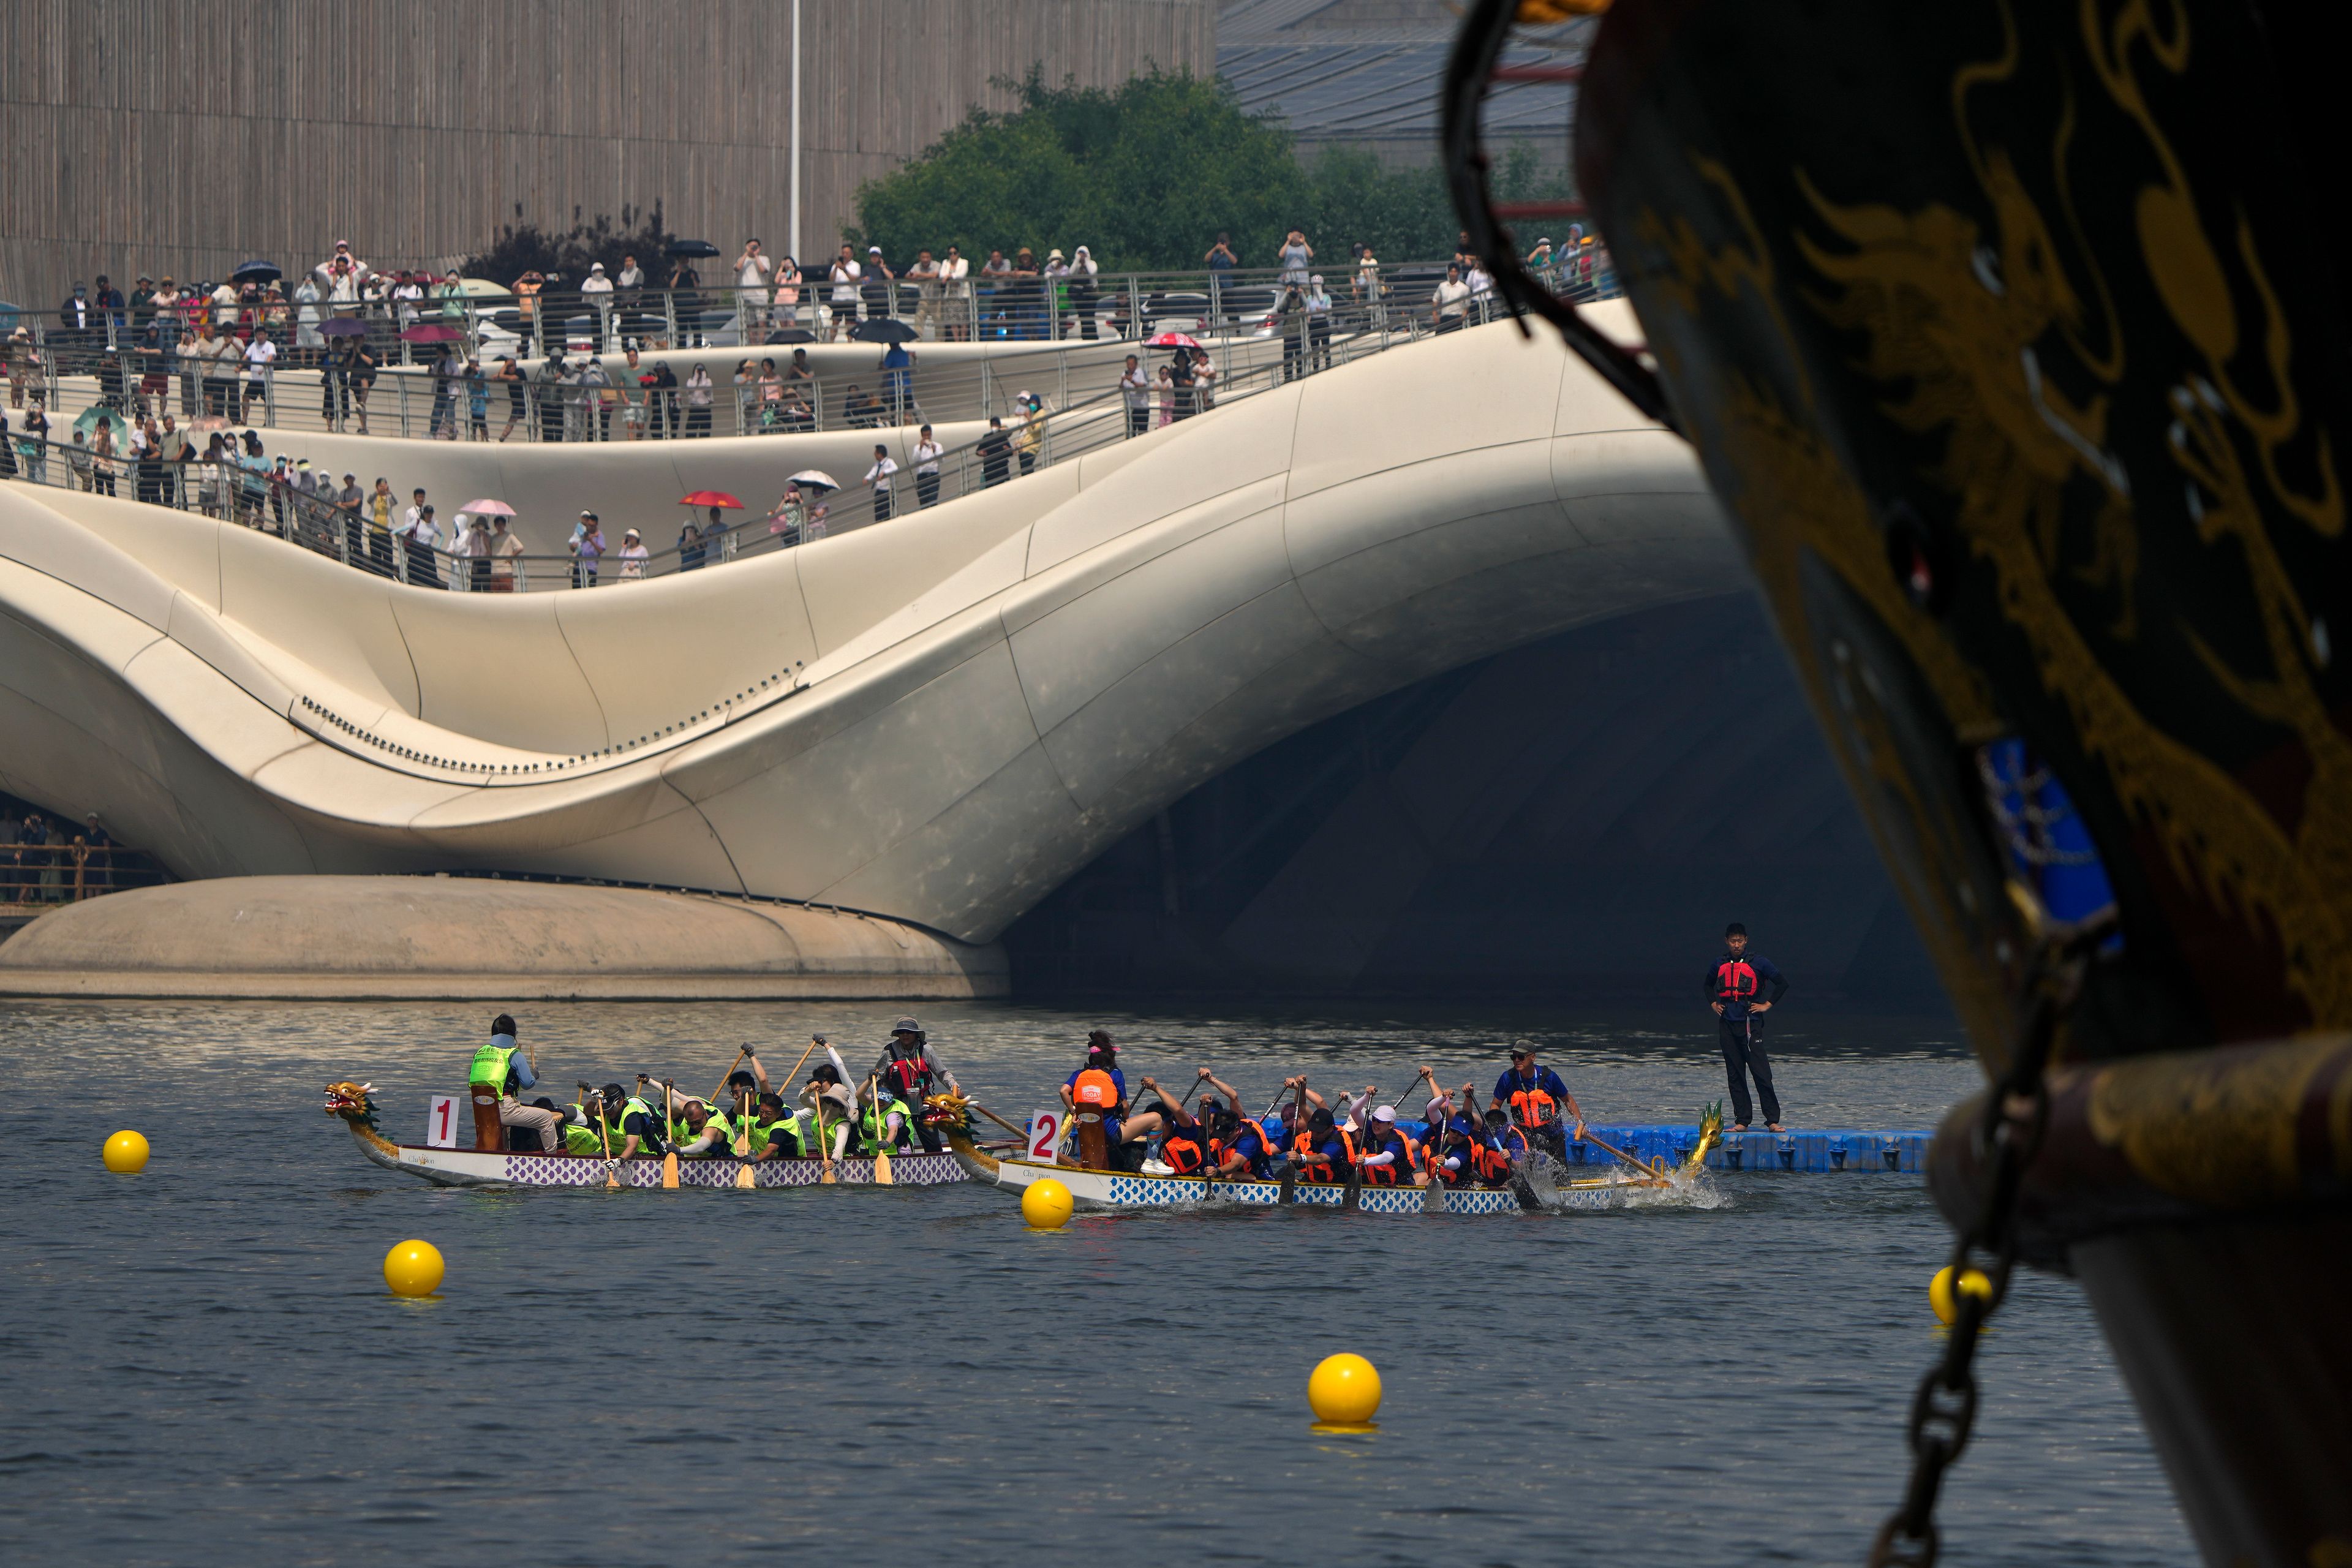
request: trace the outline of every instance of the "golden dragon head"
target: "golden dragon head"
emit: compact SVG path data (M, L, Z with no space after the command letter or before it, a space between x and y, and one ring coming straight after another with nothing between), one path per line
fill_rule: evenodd
M348 1121L363 1124L373 1129L376 1124L375 1112L371 1101L373 1086L348 1081L339 1081L326 1087L323 1110L326 1114L339 1116Z
M1685 1160L1683 1167L1685 1171L1696 1172L1703 1168L1707 1153L1721 1142L1723 1121L1722 1103L1718 1101L1708 1106L1704 1112L1700 1122L1698 1142Z

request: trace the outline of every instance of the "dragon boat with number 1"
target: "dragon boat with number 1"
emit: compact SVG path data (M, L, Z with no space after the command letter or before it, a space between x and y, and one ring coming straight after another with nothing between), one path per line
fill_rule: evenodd
M1669 1196L1703 1179L1705 1156L1719 1138L1720 1118L1711 1113L1703 1123L1699 1142L1680 1165L1625 1166L1602 1177L1557 1181L1536 1161L1523 1162L1505 1186L1447 1186L1246 1179L1135 1173L995 1155L973 1142L966 1119L951 1113L940 1122L952 1157L971 1180L1003 1191L1017 1200L1033 1184L1049 1179L1061 1183L1081 1210L1125 1211L1213 1203L1262 1206L1308 1206L1402 1215L1465 1215L1621 1209ZM940 1097L951 1111L963 1107L951 1097Z
M373 1086L342 1081L327 1088L325 1111L344 1121L362 1154L374 1164L439 1185L468 1187L663 1187L664 1158L655 1154L624 1159L396 1144L381 1134L370 1097ZM681 1159L677 1163L679 1187L735 1188L739 1171L749 1171L755 1189L823 1185L826 1164L819 1158L785 1158L755 1161L721 1157ZM962 1169L950 1154L892 1152L890 1185L931 1185L965 1180ZM875 1185L875 1159L849 1157L831 1162L835 1184Z

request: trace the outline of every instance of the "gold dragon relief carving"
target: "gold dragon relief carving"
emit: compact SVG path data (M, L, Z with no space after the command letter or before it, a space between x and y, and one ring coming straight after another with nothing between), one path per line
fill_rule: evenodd
M2283 450L2307 437L2288 376L2294 344L2252 237L2241 217L2234 244L2260 314L2249 341L2225 270L2207 242L2178 161L2131 73L2143 55L2163 69L2184 69L2189 46L2183 15L2163 31L2143 0L2110 16L2086 0L2081 16L2095 74L2109 104L2137 125L2170 182L2140 195L2138 242L2152 289L2203 367L2171 390L2168 444L2200 542L2234 543L2265 627L2267 668L2235 670L2185 626L2159 628L2187 637L2222 690L2251 713L2292 731L2308 755L2312 775L2299 822L2290 833L2226 770L2163 730L2132 700L2060 598L2061 577L2102 586L2117 608L2105 633L2122 641L2141 635L2130 605L2140 520L2125 465L2107 448L2108 394L2070 402L2056 383L2115 386L2124 374L2126 351L2066 193L2071 100L2050 151L2063 212L2054 229L2005 149L1977 144L1965 113L1970 91L2008 79L2018 59L2013 24L2001 58L1966 67L1954 79L1954 107L1992 227L1939 203L1913 211L1835 202L1799 169L1793 177L1828 240L1795 232L1792 244L1822 285L1806 295L1812 309L1866 344L1855 368L1890 392L1880 407L1899 428L1943 438L1943 456L1925 476L1953 498L1955 524L1972 556L1992 568L2002 614L2024 634L2045 689L2067 709L2086 753L2105 766L2120 805L2161 844L2180 882L2278 938L2290 986L2322 1028L2352 1023L2352 745L2332 721L2314 676L2328 649L2281 560L2272 528L2299 525L2331 538L2342 530L2342 500L2322 431L2315 490L2298 493L2284 476ZM1850 508L1814 509L1808 541L1832 561L1858 561ZM2256 399L2231 374L2242 341L2263 343L2269 401ZM2061 527L2087 493L2094 514L2087 559L2063 559ZM2070 237L2106 318L2105 340L2060 258ZM1948 706L1957 694L1921 659Z
M1891 633L1957 734L1981 742L2002 730L1986 684L1893 578L1867 498L1809 419L1754 379L1743 378L1723 390L1717 456L1735 481L1728 503L1740 515L1784 523L1751 532L1751 563L1790 637L1789 643L1827 733L1843 740L1832 752L1857 798L1884 798L1914 830L1907 844L1879 843L1889 864L1916 863L1917 876L1897 879L1970 1033L1997 1058L2010 1036L2010 999L1963 935L1979 922L1962 824L1928 806L1887 728L1879 693L1855 690L1857 669L1829 667L1810 626L1801 578L1806 553L1822 562ZM1787 349L1789 364L1801 363L1779 303L1773 265L1742 194L1723 164L1693 152L1694 167L1720 197L1741 238L1712 248L1685 219L1669 223L1650 208L1637 216L1636 230L1664 269L1651 280L1686 319L1698 316L1708 295L1758 306ZM1683 380L1693 368L1676 363L1671 341L1653 338L1669 380ZM1864 814L1874 837L1885 831L1877 814ZM1795 392L1801 405L1811 398L1801 380Z

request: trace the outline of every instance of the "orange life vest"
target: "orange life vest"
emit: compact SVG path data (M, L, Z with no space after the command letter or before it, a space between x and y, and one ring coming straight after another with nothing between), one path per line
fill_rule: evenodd
M1160 1157L1179 1174L1192 1174L1201 1168L1203 1157L1202 1145L1192 1132L1173 1128L1162 1135Z
M1728 959L1718 965L1715 975L1718 1000L1725 1003L1744 1003L1755 995L1759 988L1758 977L1752 966L1743 959Z
M1314 1151L1314 1131L1310 1129L1303 1129L1294 1138L1292 1147L1298 1157L1294 1163L1305 1170L1309 1167L1318 1168L1321 1173L1309 1179L1330 1181L1344 1179L1343 1173L1335 1169L1329 1157ZM1351 1135L1343 1126L1334 1129L1342 1143L1344 1161L1352 1167L1356 1158L1356 1150Z
M1513 1092L1508 1100L1514 1121L1524 1126L1540 1126L1556 1119L1559 1114L1559 1102L1546 1091L1538 1088L1528 1088Z
M1255 1133L1259 1142L1263 1156L1271 1157L1276 1146L1262 1125L1254 1118L1240 1117L1233 1145L1223 1140L1212 1138L1209 1145L1211 1163L1221 1170L1227 1156L1235 1152L1234 1144L1237 1144L1243 1130Z
M1511 1173L1511 1163L1507 1154L1481 1140L1474 1143L1472 1151L1473 1167L1481 1181L1498 1183L1507 1179Z
M1107 1113L1116 1108L1119 1098L1117 1084L1108 1073L1100 1069L1089 1068L1079 1073L1072 1087L1073 1100L1077 1106L1099 1110Z

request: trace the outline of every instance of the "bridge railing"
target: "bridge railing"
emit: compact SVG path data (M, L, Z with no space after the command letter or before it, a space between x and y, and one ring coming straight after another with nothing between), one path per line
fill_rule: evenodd
M616 359L637 347L642 374L657 356L695 347L741 348L753 365L771 356L786 368L793 347L866 341L907 332L918 359L924 344L960 341L1024 353L1021 366L917 370L919 396L935 420L987 416L1007 374L1036 380L1035 345L1139 341L1166 329L1231 340L1273 335L1289 275L1274 269L971 279L926 289L904 279L861 281L856 300L835 300L834 284L758 291L730 287L602 292L543 289L537 295L336 301L185 300L163 312L92 311L89 330L67 333L28 311L29 341L7 351L53 413L105 405L127 414L176 405L180 418L220 417L258 426L445 438L608 439L617 418L624 438L683 433L657 421L628 421L633 375L625 364L607 363L608 387L558 386L536 374L547 356ZM1322 273L1329 313L1341 331L1398 331L1429 310L1447 263L1416 262L1363 269L1344 259ZM829 372L803 392L807 428L829 429L853 419L853 373ZM1570 294L1614 291L1605 255L1557 264L1550 275ZM278 353L265 366L247 363L245 347L262 330Z
M665 541L671 521L639 520L639 543L628 544L625 519L593 542L576 530L562 553L527 552L462 514L436 518L442 536L425 543L400 532L405 506L339 495L321 475L321 489L305 489L250 442L238 453L198 454L186 432L166 437L161 453L99 452L78 433L66 442L12 437L0 476L175 508L250 526L353 567L414 585L473 593L602 589L719 565L866 526L980 492L1347 363L1490 319L1498 309L1490 296L1469 300L1459 318L1413 311L1374 329L1329 312L1287 316L1270 336L1211 342L1213 377L1184 387L1172 374L1174 350L1137 348L1145 384L1092 392L1060 405L1038 392L1036 406L982 437L924 452L906 438L926 411L914 396L889 396L858 422L907 460L891 475L835 474L836 486L809 487L736 522L706 511ZM694 425L696 414L718 416L727 390L712 387L710 405L655 406L657 416Z

